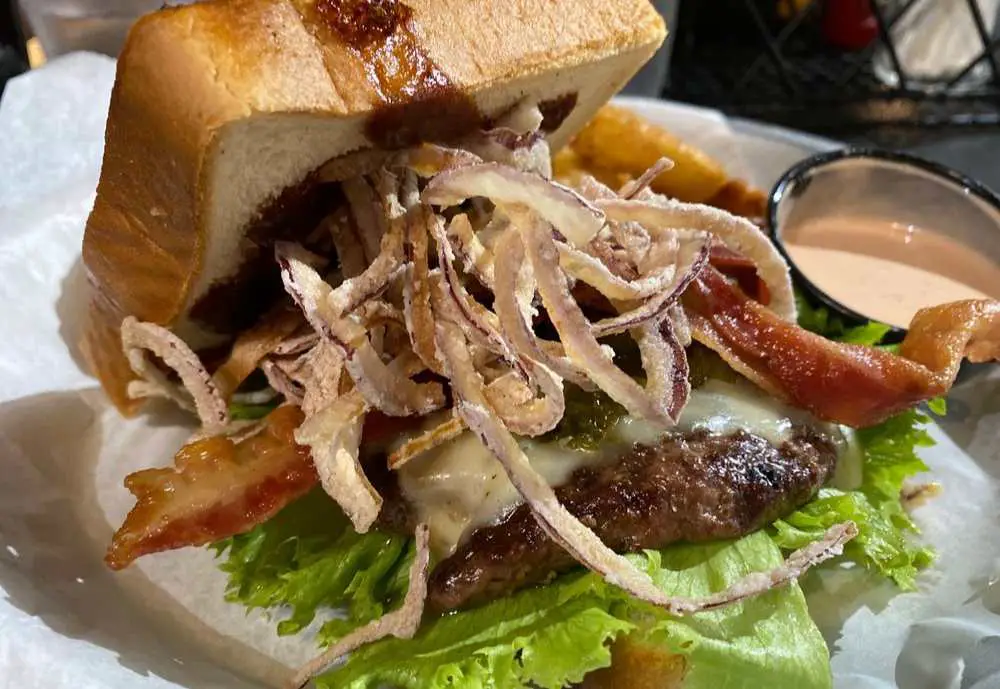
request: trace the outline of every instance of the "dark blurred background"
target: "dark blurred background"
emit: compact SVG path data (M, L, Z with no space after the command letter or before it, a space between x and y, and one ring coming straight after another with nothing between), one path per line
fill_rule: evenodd
M997 29L1000 0L653 0L671 26L671 35L660 54L630 86L629 92L672 99L716 108L732 116L762 120L843 140L917 152L954 166L1000 188L1000 108L1000 33ZM147 9L153 0L21 0L27 17L35 20L44 50L51 55L86 44L86 30L69 41L65 26L101 26L91 40L105 52L114 52L115 36L128 25L128 7ZM0 0L0 82L40 61L39 41L25 41L37 32L16 17L13 0ZM109 9L99 20L68 17L64 8L89 7Z
M16 20L12 0L0 0L0 93L8 79L20 73L27 68L27 58L24 38L20 32L20 22Z
M907 130L946 127L994 128L1000 125L1000 91L998 87L996 25L998 3L993 0L909 0L902 2L859 0L827 0L823 2L799 0L713 0L680 3L670 69L672 77L664 90L667 97L716 107L733 114L837 136L848 136L880 129L905 139Z

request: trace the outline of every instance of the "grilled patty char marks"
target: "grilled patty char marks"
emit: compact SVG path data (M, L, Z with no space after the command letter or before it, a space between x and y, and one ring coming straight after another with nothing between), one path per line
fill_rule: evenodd
M559 500L617 553L658 548L680 540L695 542L737 537L753 531L806 503L833 473L837 453L833 440L814 431L800 428L791 439L777 448L762 438L742 431L726 436L715 436L702 432L666 435L656 446L636 446L613 464L576 470L569 482L556 490ZM519 506L498 524L476 530L456 552L435 567L429 585L429 605L440 612L484 603L577 566L576 560L544 534L526 505ZM396 510L386 521L398 527L403 516Z

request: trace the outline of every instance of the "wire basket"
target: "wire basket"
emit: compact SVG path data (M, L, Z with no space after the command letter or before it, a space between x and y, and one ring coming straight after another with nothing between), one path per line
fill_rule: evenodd
M731 115L748 117L831 135L847 136L876 129L944 127L986 128L1000 125L1000 42L989 35L988 23L977 0L965 0L960 9L967 10L978 41L975 57L937 80L910 73L900 50L900 27L926 4L942 0L872 1L866 4L873 20L871 41L852 50L831 45L825 15L837 3L784 0L689 0L681 4L666 97L717 108Z

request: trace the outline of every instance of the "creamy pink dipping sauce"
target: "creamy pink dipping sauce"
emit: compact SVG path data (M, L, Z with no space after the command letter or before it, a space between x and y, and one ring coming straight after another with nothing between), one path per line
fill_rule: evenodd
M843 305L870 318L905 329L915 313L921 308L964 299L1000 298L1000 265L957 241L928 229L877 218L841 216L813 218L782 230L785 248L801 272L818 288Z

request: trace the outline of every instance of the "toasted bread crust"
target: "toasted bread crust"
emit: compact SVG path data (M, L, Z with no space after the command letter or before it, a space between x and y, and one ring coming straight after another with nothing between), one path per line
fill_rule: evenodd
M213 203L212 172L227 126L271 116L301 115L344 124L344 153L374 145L363 133L363 121L385 104L385 96L371 80L363 53L330 31L317 11L316 2L340 5L342 0L215 0L152 13L136 23L121 54L109 112L104 159L96 202L86 228L82 257L101 306L90 309L93 322L84 334L89 363L120 407L129 376L123 357L103 351L124 315L174 327L193 305L208 250L208 206ZM419 48L488 119L503 112L527 94L559 97L559 76L569 70L629 52L632 72L650 56L665 36L662 20L646 0L560 0L405 0ZM553 136L556 145L578 129L595 108L621 86L629 72L612 83L595 84L588 107L578 107Z

